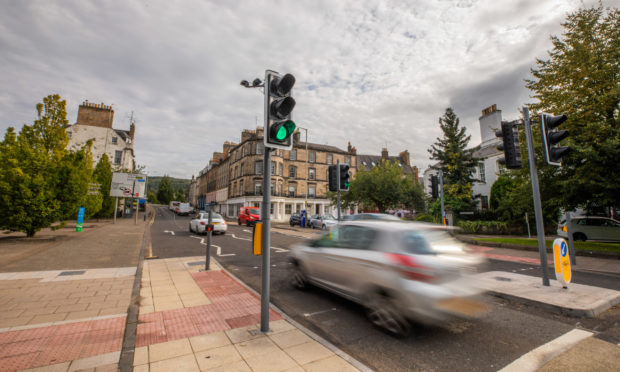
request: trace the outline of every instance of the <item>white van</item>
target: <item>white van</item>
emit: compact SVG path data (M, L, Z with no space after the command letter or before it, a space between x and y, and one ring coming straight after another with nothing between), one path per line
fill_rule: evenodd
M179 215L188 215L192 212L192 208L191 208L189 203L180 203L178 208L176 212Z
M178 201L171 201L169 205L169 210L170 210L176 213L176 209L180 206L181 203Z

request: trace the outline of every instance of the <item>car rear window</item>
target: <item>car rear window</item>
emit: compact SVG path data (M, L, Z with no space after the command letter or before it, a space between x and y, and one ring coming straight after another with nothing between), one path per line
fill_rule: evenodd
M413 230L411 231L406 231L402 233L401 241L404 248L408 253L417 254L427 254L450 253L462 252L460 243L443 230Z

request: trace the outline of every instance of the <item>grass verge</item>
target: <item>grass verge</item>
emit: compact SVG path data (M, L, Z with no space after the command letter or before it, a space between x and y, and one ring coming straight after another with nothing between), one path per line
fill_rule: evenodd
M620 243L614 243L592 242L588 241L584 242L580 241L575 241L574 246L576 250L587 251L592 251L613 252L620 253ZM494 242L499 243L532 246L537 246L538 242L537 239L518 238L474 238L478 241ZM553 240L546 240L546 246L551 249Z

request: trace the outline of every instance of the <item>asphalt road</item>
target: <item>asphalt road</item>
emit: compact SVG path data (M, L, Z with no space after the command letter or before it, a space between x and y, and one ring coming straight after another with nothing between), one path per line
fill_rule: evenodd
M272 232L271 240L271 301L296 321L320 335L375 370L428 370L432 371L459 370L496 371L531 350L571 330L578 324L586 328L595 329L610 338L620 338L619 316L617 310L593 320L571 318L543 312L539 309L516 304L490 296L484 298L490 306L490 312L480 319L468 321L456 321L437 327L414 326L412 335L403 339L396 339L373 327L366 319L361 306L317 288L306 291L295 290L290 284L287 247L305 239ZM261 280L261 257L251 254L251 228L229 224L227 234L213 236L211 254L218 262L252 288L260 292ZM151 227L153 254L162 258L204 255L206 237L188 233L189 217L179 217L163 207L157 209L155 224ZM619 283L618 277L576 272L574 281L618 289ZM492 260L488 270L514 271L531 275L541 275L537 266Z

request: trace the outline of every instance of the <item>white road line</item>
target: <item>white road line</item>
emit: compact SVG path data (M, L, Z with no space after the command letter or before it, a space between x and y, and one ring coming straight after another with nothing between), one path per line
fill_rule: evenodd
M574 329L561 336L525 354L499 371L506 372L524 372L535 371L541 368L543 365L556 356L569 349L586 338L591 337L594 333L579 329Z
M230 256L234 256L237 255L233 253L229 254L222 254L221 251L222 248L220 246L213 244L211 244L211 246L217 249L216 254L221 257ZM201 239L200 244L205 245L206 247L207 243L205 241L205 239L197 236L191 236L192 238Z
M330 308L332 309L329 309L312 313L304 313L303 315L306 317L314 316L315 315L321 314L332 311L336 311L338 309L334 308Z
M248 241L251 241L251 239L247 238L243 238L235 236L235 234L231 234L232 237L236 239Z
M289 252L289 250L283 248L275 247L271 246L270 248L275 250L277 254L278 253Z
M170 234L174 236L175 235L174 231L172 231L164 230L164 233L172 233Z

